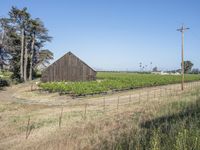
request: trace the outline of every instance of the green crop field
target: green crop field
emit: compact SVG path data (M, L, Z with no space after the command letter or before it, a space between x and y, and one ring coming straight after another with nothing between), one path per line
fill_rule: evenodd
M70 94L78 96L105 93L109 91L118 91L132 89L136 88L154 86L172 84L181 82L181 76L179 75L165 75L145 74L127 73L99 72L97 74L97 80L95 81L81 82L61 82L41 83L39 86L44 90L51 92L58 92L64 94ZM187 74L189 75L185 75L185 81L187 82L200 80L200 75L191 75Z

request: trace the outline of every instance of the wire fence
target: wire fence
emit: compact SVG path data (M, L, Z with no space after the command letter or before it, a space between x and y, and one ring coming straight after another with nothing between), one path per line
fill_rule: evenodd
M61 106L64 107L71 107L69 108L80 107L85 108L85 105L87 105L87 110L95 110L101 108L102 108L103 111L108 110L111 106L111 108L115 107L115 109L119 109L121 107L119 106L129 105L142 101L147 101L147 102L152 100L168 96L177 96L181 94L183 94L195 89L195 88L200 86L200 82L190 82L185 84L184 91L181 90L180 85L180 84L166 86L162 86L153 88L148 88L136 91L137 92L133 91L133 94L130 94L113 97L114 96L110 97L112 98L104 96L100 101L101 98L97 98L97 102L93 101L93 100L78 104L70 104L67 106Z
M157 101L161 101L168 100L171 98L175 98L180 99L187 95L191 94L191 91L195 91L196 89L200 87L200 82L189 82L184 84L184 91L181 90L181 88L180 84L175 84L164 86L160 86L133 90L133 92L129 94L125 95L111 96L112 97L106 96L101 97L103 98L96 98L95 100L91 99L92 100L84 102L77 104L72 104L60 106L60 112L57 113L58 127L61 128L66 118L67 118L68 122L71 121L73 122L73 118L75 121L80 120L82 121L93 118L98 118L99 122L102 119L108 119L115 115L119 114L124 112L131 111L135 108L131 106L144 105L144 104L148 105L152 102L156 103ZM26 132L26 138L27 140L32 130L31 125L32 127L30 115L27 121Z

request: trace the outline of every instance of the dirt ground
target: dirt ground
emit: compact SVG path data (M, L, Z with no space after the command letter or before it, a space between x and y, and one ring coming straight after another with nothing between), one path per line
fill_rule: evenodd
M77 98L73 98L69 96L63 95L59 95L56 93L50 93L40 92L38 88L34 82L22 84L12 86L0 91L0 150L9 149L29 149L34 145L40 143L49 139L50 135L54 134L58 132L60 122L59 118L62 116L62 124L61 126L65 126L65 132L69 131L70 132L74 130L79 127L80 129L80 122L84 127L85 121L86 116L88 120L93 121L101 119L106 118L104 114L105 112L110 115L120 111L126 111L130 108L131 109L137 110L137 106L142 105L148 105L152 101L158 100L160 97L164 97L168 95L177 95L183 92L180 89L180 84L176 84L163 86L144 88L112 93L113 94L89 96ZM195 87L195 86L199 86L200 82L193 82L185 84L185 91L189 90ZM27 131L31 126L32 131L26 140ZM28 123L29 118L30 118L30 122ZM109 126L105 129L108 130Z

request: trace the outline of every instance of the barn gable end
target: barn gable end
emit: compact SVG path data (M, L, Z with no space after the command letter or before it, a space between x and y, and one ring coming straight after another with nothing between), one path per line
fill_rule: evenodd
M48 67L42 72L42 73L41 81L44 82L65 81L84 81L95 80L96 78L96 71L90 67L84 62L72 53L70 52L69 52L63 56Z

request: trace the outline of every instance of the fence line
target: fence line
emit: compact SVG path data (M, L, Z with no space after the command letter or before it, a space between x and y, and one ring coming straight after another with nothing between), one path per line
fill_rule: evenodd
M100 102L92 104L94 103L92 101L88 103L87 104L88 107L103 107L104 111L106 109L105 107L109 105L115 105L115 99L117 102L117 108L119 108L119 106L125 104L129 104L131 100L132 101L140 101L147 100L147 101L152 99L165 97L166 96L175 96L180 94L185 93L194 89L194 85L195 87L199 85L200 85L200 84L196 85L197 84L193 84L193 86L190 85L186 87L184 91L179 90L179 88L177 91L174 85L173 89L175 90L173 90L170 88L162 88L149 90L149 89L145 92L142 93L140 92L136 94L130 94L123 96L117 96L113 98L109 98L103 97L103 104ZM86 105L84 104L71 104L67 106L64 107L83 107Z
M179 99L181 95L186 93L194 89L194 87L199 86L200 84L200 83L186 83L189 84L185 86L185 91L181 91L178 87L178 91L175 87L178 85L174 86L172 86L169 88L168 89L164 87L164 88L149 90L149 88L146 92L146 94L139 92L139 94L131 94L124 96L117 96L116 98L117 102L116 109L110 109L113 110L119 110L120 108L120 106L129 106L137 102L145 101L145 98L147 102L148 101L152 99L160 98L168 96L175 96L179 95ZM103 109L105 113L105 106L106 107L107 107L106 111L109 111L110 107L113 107L115 105L113 99L109 99L108 98L108 102L104 96L104 103L103 105L104 109ZM96 105L96 107L99 107L99 105ZM91 106L89 107L93 107L95 106ZM109 100L110 100L112 101L109 102ZM158 91L160 92L155 92ZM131 103L132 102L134 103Z
M127 107L127 111L129 111L128 108L132 108L129 106L139 103L140 105L143 101L145 104L149 104L147 103L151 101L157 102L156 101L161 99L164 100L169 98L167 97L174 97L179 99L184 98L183 95L186 94L191 94L187 92L195 91L197 87L200 87L200 82L188 82L190 83L185 83L185 90L181 92L180 84L171 85L165 86L159 86L154 88L144 89L135 90L135 93L124 95L122 95L110 98L105 96L103 97L103 101L98 101L94 103L91 101L86 103L78 104L71 104L67 106L63 106L62 105L60 114L58 117L59 128L63 127L62 126L62 122L64 113L63 109L80 107L79 111L73 109L69 111L66 111L70 114L74 112L80 112L80 115L81 113L83 119L86 120L88 115L93 111L97 113L97 112L102 113L103 119L108 118L111 116L119 114L121 108ZM31 129L30 126L30 116L28 119L26 135L26 140L30 134ZM199 95L195 95L195 99L196 99L200 96ZM31 89L32 91L32 86Z

